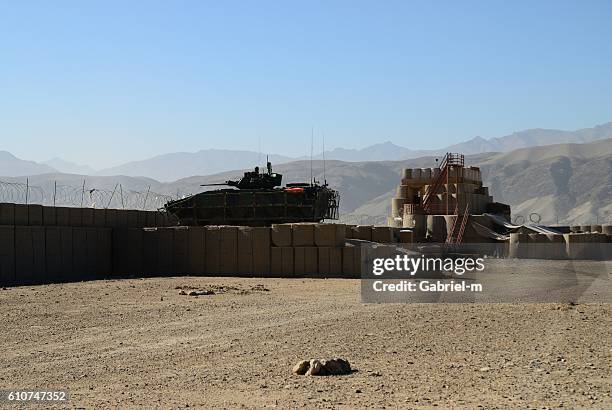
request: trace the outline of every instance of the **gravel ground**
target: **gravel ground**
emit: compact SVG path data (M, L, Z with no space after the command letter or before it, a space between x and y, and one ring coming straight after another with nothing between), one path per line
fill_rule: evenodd
M243 407L402 408L441 407L530 408L575 407L612 408L610 365L610 304L361 304L358 280L253 279L176 277L103 281L0 289L1 328L0 333L0 389L69 389L72 407L100 407ZM346 357L357 371L347 376L309 377L291 374L291 367L301 359L338 357ZM201 296L188 296L191 291L201 292Z

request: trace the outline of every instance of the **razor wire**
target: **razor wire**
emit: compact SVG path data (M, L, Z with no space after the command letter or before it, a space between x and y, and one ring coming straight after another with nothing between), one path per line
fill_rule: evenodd
M150 210L156 210L162 208L168 201L173 200L172 196L158 193L150 190L142 191L126 189L120 184L116 184L113 190L91 187L85 184L79 187L75 186L55 184L47 190L39 186L15 182L0 181L0 202L23 204L34 204L73 207L104 208Z
M21 203L43 203L45 199L45 193L43 189L39 187L21 183L0 181L0 201L4 202Z

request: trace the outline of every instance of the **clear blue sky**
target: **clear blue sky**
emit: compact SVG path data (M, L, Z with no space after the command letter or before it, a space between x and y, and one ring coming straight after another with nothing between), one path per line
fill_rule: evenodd
M27 159L42 160L56 156L101 167L169 152L217 148L258 150L258 136L262 137L264 151L293 155L309 154L311 126L326 133L327 147L361 147L388 140L412 148L437 148L479 135L488 138L531 127L574 129L612 121L612 1L299 1L50 1L0 0L0 148Z

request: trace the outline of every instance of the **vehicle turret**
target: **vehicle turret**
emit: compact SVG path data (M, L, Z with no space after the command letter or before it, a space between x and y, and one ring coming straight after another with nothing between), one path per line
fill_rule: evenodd
M204 184L201 186L221 186L225 185L235 187L239 189L273 189L281 185L282 181L282 174L274 173L272 171L272 166L270 162L267 162L267 173L259 173L259 167L255 166L254 171L245 172L243 177L239 180L229 180L224 183L212 184Z

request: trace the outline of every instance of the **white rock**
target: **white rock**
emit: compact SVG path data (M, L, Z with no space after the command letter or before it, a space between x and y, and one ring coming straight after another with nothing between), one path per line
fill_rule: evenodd
M312 359L310 362L310 366L306 374L308 376L318 375L320 373L322 366L320 361L316 359Z

